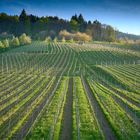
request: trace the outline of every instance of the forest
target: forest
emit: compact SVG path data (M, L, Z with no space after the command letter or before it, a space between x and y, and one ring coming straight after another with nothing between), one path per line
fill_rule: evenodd
M120 38L124 38L139 39L140 37L138 36L121 33L111 26L109 25L103 24L97 20L93 21L86 21L82 15L83 14L78 15L76 14L72 16L70 20L65 20L60 18L56 16L52 16L40 17L30 14L29 16L24 9L23 9L20 15L19 16L15 15L14 16L10 15L8 15L5 13L0 13L0 30L1 36L0 34L1 39L5 34L3 33L7 33L6 36L10 37L11 34L18 36L22 34L23 33L25 33L29 35L34 39L39 39L43 40L48 36L49 36L53 39L60 34L59 33L59 32L65 30L71 33L79 32L84 33L92 37L93 40L100 41L106 41L113 42Z

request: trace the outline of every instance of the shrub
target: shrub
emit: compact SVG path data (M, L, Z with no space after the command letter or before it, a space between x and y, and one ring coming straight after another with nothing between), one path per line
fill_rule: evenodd
M31 38L24 33L19 37L20 44L22 45L31 44Z
M11 41L11 46L19 46L20 44L18 37L14 37Z
M41 41L45 40L45 39L48 35L47 31L41 31L37 33L32 37L36 40L41 40Z
M65 43L66 42L65 37L62 37L62 43Z
M7 39L3 40L3 44L5 48L8 48L9 46L9 41L10 40Z
M57 43L58 42L58 38L56 36L53 41L55 42L53 43Z
M85 33L78 32L76 33L70 33L65 30L62 31L61 30L59 34L60 38L65 38L65 39L70 41L71 42L70 40L79 41L88 42L92 40L92 37L88 35Z
M74 43L73 37L72 39L68 40L69 43Z
M52 41L51 37L47 37L45 40L45 42L50 43Z
M70 40L74 38L74 34L70 33L65 30L62 31L61 30L59 34L60 38L64 38L63 37L67 40Z
M0 34L0 39L4 40L7 39L12 39L14 37L13 34L10 34L6 32L4 32Z
M4 44L0 41L0 48L4 48Z
M77 32L74 37L74 40L79 41L88 42L92 40L92 37L88 35L85 33L83 33Z

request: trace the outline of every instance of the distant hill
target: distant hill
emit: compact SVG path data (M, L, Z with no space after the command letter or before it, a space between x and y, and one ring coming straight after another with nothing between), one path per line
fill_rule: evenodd
M118 40L119 39L122 38L126 38L134 40L136 40L140 39L140 35L129 34L127 33L119 32L118 30L117 35Z

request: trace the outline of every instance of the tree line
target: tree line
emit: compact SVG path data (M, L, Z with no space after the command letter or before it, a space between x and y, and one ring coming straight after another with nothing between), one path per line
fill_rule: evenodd
M30 36L34 39L39 39L43 40L48 36L49 36L53 39L57 36L59 36L60 32L65 30L71 34L71 35L78 34L80 37L80 33L84 33L91 37L93 40L102 41L110 41L108 42L115 41L116 39L116 32L114 28L109 25L102 24L98 21L96 20L92 22L93 21L86 21L82 15L83 14L78 15L76 14L70 18L72 19L68 20L70 21L62 19L56 16L37 17L37 16L30 14L32 15L28 15L24 9L23 9L20 15L19 16L15 15L15 16L8 15L5 13L1 13L0 16L0 33L6 32L9 34L14 34L15 36L19 36L24 33L28 34Z

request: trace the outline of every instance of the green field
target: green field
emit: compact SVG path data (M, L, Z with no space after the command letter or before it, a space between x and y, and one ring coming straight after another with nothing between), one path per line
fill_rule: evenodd
M48 44L42 41L35 41L30 45L22 46L0 53L0 140L6 140L4 139L15 140L70 140L140 140L140 53L139 49L131 48L108 44L93 43L84 45L68 43L52 43Z

